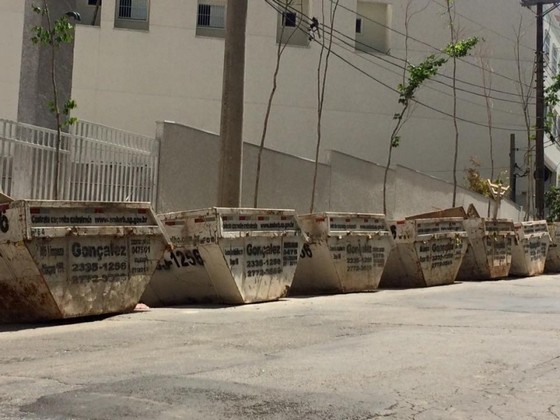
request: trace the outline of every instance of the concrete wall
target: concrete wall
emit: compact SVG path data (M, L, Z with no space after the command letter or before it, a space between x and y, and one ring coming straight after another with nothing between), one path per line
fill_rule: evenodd
M52 55L50 46L36 45L32 43L31 39L33 35L32 28L36 26L47 26L46 17L42 17L33 11L32 6L37 3L32 0L26 0L21 3L25 5L22 42L20 46L21 56L21 70L18 99L17 121L47 128L56 129L56 120L54 115L49 111L48 104L54 97L51 79L51 71ZM72 78L74 55L74 43L61 45L56 50L55 68L57 89L60 107L71 97ZM76 5L75 0L59 0L48 3L52 22L69 11L74 11Z
M77 112L80 118L148 135L153 133L155 120L173 120L204 131L219 132L224 39L196 36L197 1L151 1L149 31L139 31L114 28L115 0L104 0L100 27L78 26L73 91L79 105ZM482 77L479 62L484 59L492 69L494 141L496 167L508 169L509 133L523 129L522 109L516 96L517 65L514 57L515 29L521 21L521 63L523 79L530 80L534 55L534 16L531 11L510 0L456 0L457 27L461 28L461 37L475 35L485 39L471 56L459 62L458 114L483 126L460 122L459 172L469 165L469 158L474 155L480 159L483 177L489 176L489 147L485 101L481 93ZM349 37L350 47L335 39L334 52L342 58L331 56L323 119L323 145L320 161L327 161L327 150L335 150L371 161L385 162L387 151L386 143L394 123L393 114L399 110L395 89L402 79L402 60L404 56L404 38L395 32L391 32L390 55L369 55L354 51L352 40L354 36L357 0L342 0L336 19L336 29ZM306 158L314 157L316 123L316 71L320 47L312 42L309 47L289 46L284 52L269 127L268 148ZM244 136L249 144L259 143L276 57L277 14L265 1L250 1L248 15ZM454 133L451 117L418 105L402 132L402 142L393 162L451 180ZM414 64L448 43L449 33L443 2L420 0L411 2L413 12L419 12L410 20L409 35L421 41L409 40L409 58ZM450 80L438 75L417 93L419 100L446 113L452 108ZM391 27L403 33L407 0L386 0L392 10ZM310 1L310 16L321 16L320 0ZM449 77L452 67L448 65L441 71ZM521 165L523 151L519 151L517 160ZM342 59L362 70L358 72Z
M20 1L0 1L0 52L2 56L0 74L0 118L15 120L17 119L18 97L20 78L22 48L24 13L25 2Z
M385 169L383 166L336 151L330 151L328 163L331 169L331 210L338 211L370 212L383 213L383 182ZM387 213L393 213L395 205L395 171L391 169L388 174L387 191Z
M160 167L156 208L157 212L165 212L214 206L217 198L217 191L219 155L219 139L217 135L170 122L158 123L157 136L160 141ZM329 161L319 165L316 211L339 211L383 213L382 194L384 167L378 164L355 158L336 151L329 151ZM263 155L259 200L258 207L273 208L291 208L302 214L309 211L314 165L312 161L265 148ZM415 171L402 166L389 170L387 204L387 215L392 218L399 218L451 207L453 187L451 183ZM242 206L252 207L258 147L245 143L244 154ZM467 208L472 202L482 217L487 216L489 199L460 187L458 192L456 205ZM499 216L521 221L524 215L521 208L504 199Z
M403 218L407 216L440 210L452 207L453 183L439 179L399 165L396 169L396 186L397 204L393 214L393 218ZM461 186L458 187L455 206L463 206L466 210L470 204L474 205L481 216L486 217L490 215L492 210L490 206L491 200ZM521 207L505 198L501 204L499 216L516 220L523 220L524 214Z
M219 135L168 122L158 123L157 134L161 146L158 197L156 205L157 212L165 212L216 206L219 157ZM263 152L258 207L290 208L302 213L309 213L314 169L314 162L267 149ZM244 143L242 202L242 206L252 207L253 203L258 151L258 147ZM318 173L318 182L316 200L316 210L329 210L330 168L326 165L320 163Z

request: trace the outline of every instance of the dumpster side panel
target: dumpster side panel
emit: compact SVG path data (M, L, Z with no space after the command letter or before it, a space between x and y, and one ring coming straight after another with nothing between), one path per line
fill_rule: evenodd
M60 311L36 265L24 244L20 242L9 244L0 244L0 322L30 322L42 319L60 318Z
M432 286L453 283L455 279L467 247L466 234L463 227L462 220L458 218L443 218L439 219L424 219L404 221L398 221L390 227L394 235L396 247L390 254L381 282L381 287L407 287Z
M81 237L52 238L37 238L29 243L30 252L43 275L64 317L87 316L108 313L125 312L134 309L152 274L163 249L163 243L157 240L152 242L150 238L136 236L117 238L108 236L94 237Z
M512 254L512 265L510 270L510 274L516 276L531 276L538 275L543 273L550 242L550 238L546 222L542 221L536 221L532 222L515 223L516 235L516 240L514 243Z
M481 241L475 240L469 244L456 278L456 280L460 281L479 280L490 279L490 273L485 264L480 264L480 256L474 254L479 254L480 247L482 247ZM486 260L485 255L483 261L484 263Z
M378 288L381 275L392 245L392 241L384 215L363 213L347 213L326 212L299 216L300 224L305 233L310 236L311 244L317 247L317 254L320 258L301 262L303 268L298 270L299 282L313 281L315 291L321 290L325 293L331 292L359 292L372 291Z
M467 243L466 239L448 237L432 240L427 243L416 242L416 250L427 286L433 286L451 284L455 281L456 276L467 248Z
M24 239L27 235L25 220L26 212L21 208L8 208L9 204L0 206L0 322L29 322L41 319L57 318L61 316L58 307L28 250Z
M384 288L401 288L424 287L427 285L424 279L423 272L421 268L415 248L413 243L398 243L391 251L385 266L381 279L379 287Z
M545 266L545 272L556 273L560 272L560 223L557 222L548 224L549 233L551 238L551 242L548 251Z
M509 235L500 235L495 237L489 236L486 237L486 244L488 267L490 267L489 274L491 279L495 279L508 277L511 265L512 257L513 236Z
M25 220L25 210L18 208L13 209L8 207L11 204L4 204L0 206L0 243L5 243L20 242L27 236Z
M544 267L548 250L549 239L547 238L535 236L530 238L520 240L516 246L514 246L512 254L512 265L509 273L514 276L533 276L541 274L544 272Z
M244 249L242 245L231 243L233 241L229 241L223 248L216 244L201 245L199 249L203 259L207 262L206 267L210 281L217 294L219 303L234 304L241 304L246 303L240 289L236 283L236 277L243 277Z
M218 296L211 282L205 267L205 263L198 248L192 247L181 247L170 251L165 251L164 256L157 266L154 274L149 284L141 298L142 302L153 307L179 305L184 304L217 302Z
M303 240L293 209L292 210L230 208L212 208L206 209L165 214L160 216L166 226L172 223L184 225L184 229L176 235L170 235L173 244L198 248L204 262L209 281L216 294L218 301L223 303L238 304L275 300L285 296L292 282Z
M486 221L483 219L470 219L465 221L465 227L468 235L469 245L456 279L463 281L494 279L506 277L508 276L511 264L511 260L513 239L513 223L510 221Z
M344 292L351 292L372 291L377 290L385 264L391 248L391 239L387 236L374 236L374 238L369 238L365 235L357 235L353 236L347 236L340 239L336 237L329 239L330 248L335 267Z
M343 288L336 270L332 261L342 258L342 253L338 252L328 245L327 241L318 241L303 245L292 285L289 292L291 296L307 294L320 294L341 293Z
M1 295L11 295L9 306L4 302L5 318L34 321L75 317L130 311L134 308L166 246L166 240L148 203L93 203L58 201L21 200L9 203L10 208L1 207L0 216L0 243L4 248L0 257L3 273L7 273Z
M222 239L222 249L225 255L233 252L240 257L226 259L243 299L245 303L261 302L275 300L285 296L290 288L295 272L296 266L284 266L284 239L281 235L274 237L248 237L237 239ZM288 237L287 241L291 243L299 240L293 237Z

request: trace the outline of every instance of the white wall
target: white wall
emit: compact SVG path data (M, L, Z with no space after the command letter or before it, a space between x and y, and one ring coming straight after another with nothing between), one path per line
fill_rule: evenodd
M161 149L156 211L165 212L216 206L219 156L219 139L217 135L170 122L158 123L158 137ZM380 165L331 150L329 162L319 166L316 206L315 211L334 211L383 213L382 190L384 168ZM272 150L264 149L258 207L271 208L290 208L302 213L309 213L314 165L311 161ZM451 207L453 186L448 182L399 166L389 172L387 213L390 218L399 218ZM252 207L258 147L244 143L242 206ZM489 199L461 188L458 193L457 205L466 208L473 203L481 216L486 217ZM504 199L499 216L521 221L524 215L519 207Z
M21 0L2 0L0 3L0 53L1 57L0 82L0 118L17 120L19 88L21 65L24 10L25 2Z
M78 117L148 135L153 133L156 120L173 120L203 130L219 132L223 51L223 39L195 37L197 1L152 1L149 32L113 28L115 0L104 0L100 28L80 26L77 31L73 94L79 103ZM371 161L384 162L387 154L387 141L394 123L392 115L399 110L396 93L354 69L335 56L331 56L323 123L322 161L326 160L328 150L333 149ZM492 89L516 93L517 66L514 59L515 29L522 17L521 55L523 76L530 79L534 54L534 15L511 0L456 0L458 26L462 37L474 35L484 38L484 42L466 62L477 64L480 58L488 60L495 73L492 77ZM270 120L267 148L307 158L314 157L316 124L316 70L319 48L314 43L309 47L288 47L283 58L279 78L279 85ZM259 143L275 61L276 49L276 12L263 1L252 1L249 5L247 40L244 137L247 143ZM454 133L451 119L419 105L402 132L402 145L396 150L394 162L446 179L451 179ZM389 87L396 87L401 81L400 58L404 57L404 37L391 33L391 56L372 56L335 46L335 52ZM511 102L493 100L495 167L509 168L508 152L510 131L522 129L523 116L515 95L494 94ZM440 49L448 43L449 34L442 1L416 0L411 3L414 10L426 9L412 18L409 29L411 36ZM459 179L473 154L480 159L483 177L490 176L488 128L460 122ZM481 88L460 83L458 110L461 117L485 125L487 120L484 98L467 92L481 93ZM418 94L418 99L445 112L451 111L451 87L430 81ZM340 9L336 18L337 30L353 38L356 14ZM461 61L458 70L458 79L481 86L481 69ZM392 26L399 31L404 31L404 0L387 0L393 9ZM409 49L411 62L417 62L434 50L422 43L410 40ZM319 0L311 2L310 15L322 16ZM356 0L342 0L340 4L355 11ZM449 85L451 80L438 76L439 81ZM394 62L397 66L382 62L379 58ZM450 74L449 64L443 72ZM517 157L521 163L522 150Z

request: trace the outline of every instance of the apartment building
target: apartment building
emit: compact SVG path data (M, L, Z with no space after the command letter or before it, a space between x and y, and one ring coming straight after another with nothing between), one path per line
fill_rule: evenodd
M382 164L386 162L390 135L395 123L393 116L400 111L397 88L403 81L403 68L420 62L430 54L438 54L450 41L450 22L445 0L292 0L249 0L247 25L244 136L246 142L260 143L279 47L285 45L279 66L278 87L273 101L265 146L276 150L314 159L317 137L317 106L319 57L323 71L329 43L330 15L334 18L322 120L322 139L320 159L325 159L327 149L332 149ZM226 0L71 0L57 5L79 11L83 20L77 27L71 67L71 94L78 104L76 117L153 137L156 120L171 120L206 131L219 132ZM462 183L465 170L475 158L484 177L509 170L510 135L515 133L517 144L516 161L523 171L528 147L522 92L531 92L534 60L535 18L532 12L512 0L454 0L452 13L453 25L461 38L476 36L481 40L469 57L457 61L455 82L451 60L417 92L417 103L408 115L392 161L446 180L452 180L455 143L452 85L456 85L459 140L457 179ZM8 100L0 102L0 117L22 120L21 91L27 89L22 81L31 69L22 64L21 51L33 47L25 38L30 19L29 1L1 0L0 11L1 50L11 61L0 77L0 94ZM315 18L321 31L309 31ZM42 71L34 71L36 79ZM556 164L548 159L547 166Z
M559 72L560 27L560 13L553 9L544 17L544 43L543 48L545 69L544 67L544 78L545 88L555 82ZM560 107L558 106L546 110L548 124L550 128L550 132L545 134L544 147L545 162L546 166L549 171L545 174L548 179L548 184L558 185L559 182L558 177L560 173Z

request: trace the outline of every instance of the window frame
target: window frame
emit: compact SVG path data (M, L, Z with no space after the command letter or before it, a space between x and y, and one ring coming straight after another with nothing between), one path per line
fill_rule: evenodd
M151 0L115 0L115 20L114 27L123 29L144 30L149 30ZM135 2L145 1L146 17L139 19L141 18L132 17L132 7ZM126 1L130 2L131 15L130 17L122 16L120 11L125 7L121 4Z
M216 2L216 0L211 1L207 0L200 0L197 2L196 15L196 36L221 38L225 38L225 31L227 12L227 3L219 4L222 2ZM213 19L212 14L212 8L218 8L223 9L223 26L215 25L211 24ZM208 20L208 25L201 24L201 7L209 7L208 17L204 16L204 18Z

